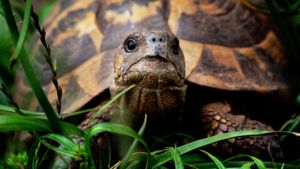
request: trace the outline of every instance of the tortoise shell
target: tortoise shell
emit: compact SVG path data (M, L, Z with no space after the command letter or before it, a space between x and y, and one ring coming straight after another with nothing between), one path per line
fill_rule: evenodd
M200 2L193 0L147 0L122 0L100 1L92 0L88 1L72 0L63 0L58 2L46 22L47 39L50 44L58 69L59 83L63 89L62 106L62 112L68 112L77 110L109 87L113 80L113 63L114 51L127 35L136 31L159 30L170 32L178 37L185 57L186 69L186 80L198 85L227 90L243 90L263 92L270 92L287 88L287 83L282 72L286 64L282 46L267 17L244 6L242 2L235 0L204 0ZM41 54L35 54L32 60L45 91L53 105L56 99L56 91L51 81L51 72ZM37 109L38 104L25 79L23 74L20 70L17 76L17 92L16 99L23 107ZM34 51L43 51L40 46L36 45Z

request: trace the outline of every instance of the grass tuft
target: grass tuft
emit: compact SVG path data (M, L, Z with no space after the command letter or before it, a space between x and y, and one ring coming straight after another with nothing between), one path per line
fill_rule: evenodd
M26 33L22 32L21 32L18 43L20 47L20 50L22 54L18 58L20 61L24 71L27 79L39 103L43 109L50 123L50 125L53 130L54 131L58 133L62 133L62 129L60 124L59 122L59 118L57 114L52 107L38 80L33 68L29 59L29 57L23 48L22 43L23 35L25 39ZM11 7L9 3L9 1L3 0L1 0L4 10L6 16L5 18L9 27L9 31L10 30L13 37L17 38L19 34L16 25L15 21L13 17ZM28 0L27 2L26 0L25 16L23 17L29 17L31 12L32 1ZM27 30L28 24L25 23L22 27L22 31Z
M147 151L149 155L150 155L148 147L146 143L142 137L140 135L130 128L124 125L117 123L108 122L104 122L96 125L91 128L85 133L85 137L84 138L85 141L84 145L88 155L88 157L92 157L92 151L90 147L91 140L96 134L105 133L111 133L129 136L138 140L144 147ZM89 167L94 168L95 168L94 162L92 161L93 160L88 158L85 160L90 161L91 166ZM149 161L150 156L148 156L148 160L146 161Z

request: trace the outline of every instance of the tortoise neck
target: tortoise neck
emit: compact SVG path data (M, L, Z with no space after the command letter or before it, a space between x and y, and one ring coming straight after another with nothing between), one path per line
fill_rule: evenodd
M123 101L120 100L117 104L121 104L123 102L121 107L127 107L130 113L129 116L132 115L133 119L138 118L143 118L146 113L149 119L153 119L165 117L169 114L174 114L178 113L182 111L185 100L186 91L187 87L186 85L179 87L173 87L175 86L159 89L154 89L144 88L137 85L123 96ZM111 90L112 95L115 95L120 89L124 89L126 87L120 86L113 85L115 86Z

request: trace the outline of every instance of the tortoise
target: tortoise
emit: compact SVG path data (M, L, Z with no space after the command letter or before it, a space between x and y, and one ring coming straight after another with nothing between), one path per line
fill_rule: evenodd
M249 129L259 129L272 130L281 124L286 114L286 110L280 99L282 93L289 90L289 80L286 75L287 62L283 47L269 18L265 15L247 7L242 1L234 0L207 0L203 1L187 0L183 1L179 0L133 0L91 1L61 0L54 8L52 14L46 19L46 27L47 37L57 64L58 69L59 83L63 90L62 105L62 114L78 110L87 105L99 105L109 94L113 95L128 85L136 84L135 88L124 95L125 104L131 113L126 114L138 120L146 113L158 130L169 132L173 128L179 128L191 133L197 137L209 136L230 131ZM280 156L280 145L276 136L237 138L223 143L213 145L217 151L230 153L246 151L263 157L269 154L267 147L271 146L273 156ZM41 55L35 55L32 59L44 88L51 102L55 105L56 91L51 82L51 72ZM35 110L40 110L39 106L27 84L21 70L17 76L16 99L21 106ZM39 52L40 48L37 44L34 50ZM165 123L171 124L166 127Z

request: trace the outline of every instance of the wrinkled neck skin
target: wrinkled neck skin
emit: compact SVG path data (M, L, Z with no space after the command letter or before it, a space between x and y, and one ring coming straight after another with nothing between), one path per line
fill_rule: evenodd
M186 91L187 87L185 84L181 86L172 86L158 89L149 88L136 84L136 86L132 89L126 93L119 99L115 103L114 109L111 113L112 119L113 121L126 124L132 126L133 121L139 120L137 121L143 120L146 113L149 120L156 120L171 119L167 117L178 117L179 114L182 113L183 107L185 100ZM110 88L111 93L112 97L123 90L129 86L119 86L114 83Z

